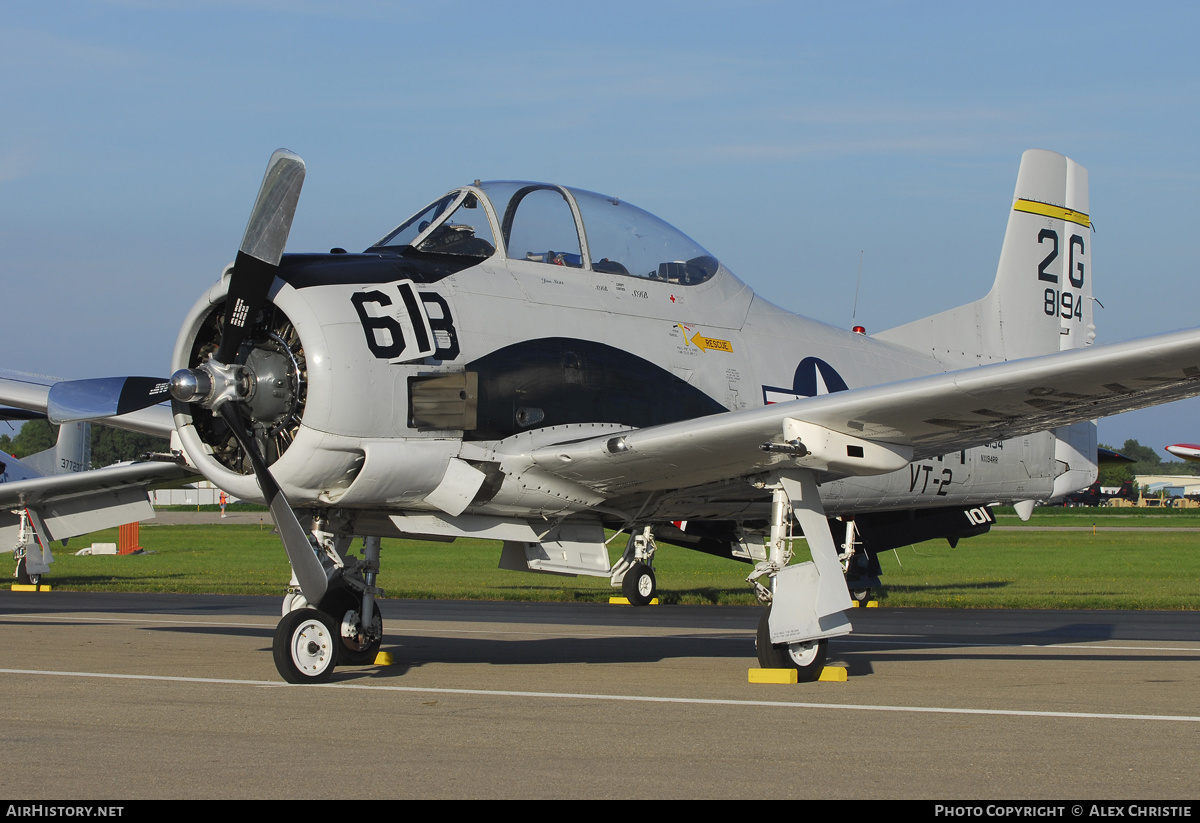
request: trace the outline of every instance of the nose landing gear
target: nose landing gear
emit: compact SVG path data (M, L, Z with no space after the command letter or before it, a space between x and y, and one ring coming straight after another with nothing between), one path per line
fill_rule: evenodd
M383 622L374 598L384 593L375 586L379 565L380 538L364 537L362 560L348 553L353 538L348 521L341 524L348 532L327 532L328 520L316 520L312 542L330 579L327 590L315 608L308 603L293 577L293 588L284 598L283 617L277 626L273 647L275 664L280 674L288 683L325 683L338 665L358 666L371 664L375 661L383 636Z
M648 606L656 596L656 579L652 568L638 561L626 572L622 584L622 591L632 606Z

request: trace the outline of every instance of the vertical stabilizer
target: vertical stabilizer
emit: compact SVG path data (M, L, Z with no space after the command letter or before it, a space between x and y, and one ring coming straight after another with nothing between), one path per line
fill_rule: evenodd
M26 457L22 462L45 476L90 470L91 466L91 439L90 424L85 422L74 422L61 425L55 447Z
M1091 251L1092 246L1087 170L1063 155L1043 150L1029 150L1023 154L994 284L984 299L875 335L878 339L933 354L948 370L1036 356L1090 345L1094 339ZM1053 430L1056 473L1052 498L1089 486L1097 476L1095 422L1085 422Z
M1005 360L1088 346L1095 338L1093 315L1090 218L1086 169L1064 156L1038 149L1024 153L995 283L986 300L995 301L991 308L998 316ZM1094 421L1054 429L1055 478L1051 500L1090 486L1097 477L1097 430Z
M1067 157L1046 150L1029 150L1023 154L993 288L983 299L876 335L878 339L931 353L950 369L1027 357L1088 345L1094 340L1090 228L1087 170Z
M1005 359L1015 359L1088 345L1095 338L1092 314L1091 247L1087 170L1060 154L1041 150L1031 150L1024 153L995 283L987 299L994 301Z

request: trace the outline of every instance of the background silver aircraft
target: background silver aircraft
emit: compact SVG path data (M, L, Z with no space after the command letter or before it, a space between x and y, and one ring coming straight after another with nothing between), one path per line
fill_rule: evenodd
M16 566L13 576L21 584L38 583L54 561L50 544L83 534L155 517L147 491L151 487L180 484L196 477L194 472L176 463L147 461L127 463L95 470L91 469L91 426L83 421L61 425L55 446L20 460L10 455L0 455L0 548L12 551ZM7 373L3 380L7 397L31 407L44 407L50 381ZM160 429L171 420L167 408L150 408L120 422L137 430L139 420ZM9 409L0 409L0 418L30 419L30 414L14 414Z
M771 306L683 232L617 198L543 183L477 181L438 198L362 254L282 255L305 171L301 159L282 149L272 157L235 263L200 299L184 321L173 356L174 431L188 460L213 483L239 497L270 504L294 573L273 649L277 668L292 683L327 679L337 664L369 661L383 631L374 603L381 536L484 537L503 540L501 566L541 572L608 576L637 600L652 592L655 533L754 563L749 581L765 605L757 642L762 665L795 667L803 679L818 676L829 638L850 631L845 570L870 579L863 558L898 538L968 535L989 527L991 503L1012 503L1026 516L1036 501L1085 487L1096 478L1094 418L1200 393L1200 333L1192 331L1095 348L1086 170L1062 155L1032 150L1023 156L993 288L973 303L871 336L827 326ZM92 419L160 401L168 382L148 377L58 383L44 403L54 421ZM624 557L610 566L604 527L629 531ZM791 564L801 532L812 561ZM364 537L361 558L348 551L354 536Z

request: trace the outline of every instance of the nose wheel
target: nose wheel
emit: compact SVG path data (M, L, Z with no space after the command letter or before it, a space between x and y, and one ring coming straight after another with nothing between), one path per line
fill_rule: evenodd
M850 596L856 601L860 603L866 603L870 598L871 592L871 588L858 588L856 589L850 589Z
M322 612L311 608L303 608L288 613L281 620L276 629L273 645L273 656L278 671L285 681L295 684L323 683L329 680L338 662L338 655L341 645L338 631L330 617Z
M611 574L612 585L621 587L623 593L630 604L634 606L646 606L651 604L657 593L656 578L652 567L654 554L657 548L651 527L646 525L641 531L631 533L625 550L620 560L613 566Z

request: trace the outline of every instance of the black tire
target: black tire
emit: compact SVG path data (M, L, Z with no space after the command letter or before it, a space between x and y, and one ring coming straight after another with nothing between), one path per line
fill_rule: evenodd
M338 636L329 616L317 609L304 608L291 611L283 617L277 626L273 643L273 657L278 671L286 682L296 684L324 683L329 680L337 664L341 644L337 642Z
M327 593L318 608L331 618L336 633L341 640L338 656L338 665L360 666L373 664L381 644L382 632L382 617L376 604L375 617L379 624L380 636L369 641L355 640L341 635L341 625L347 611L361 612L361 596L352 590L345 588L338 588Z
M648 606L657 594L656 579L653 570L642 562L636 562L625 574L622 584L622 591L632 606Z
M27 571L26 558L21 557L18 562L15 577L17 585L39 585L42 575L40 574L29 574Z
M860 603L867 602L870 598L871 592L871 588L863 588L859 589L851 589L850 592L851 597L856 601Z
M799 682L805 682L817 680L826 664L828 640L811 641L807 643L771 644L768 623L770 611L769 607L763 611L758 626L756 640L756 648L761 668L792 669L797 670Z

